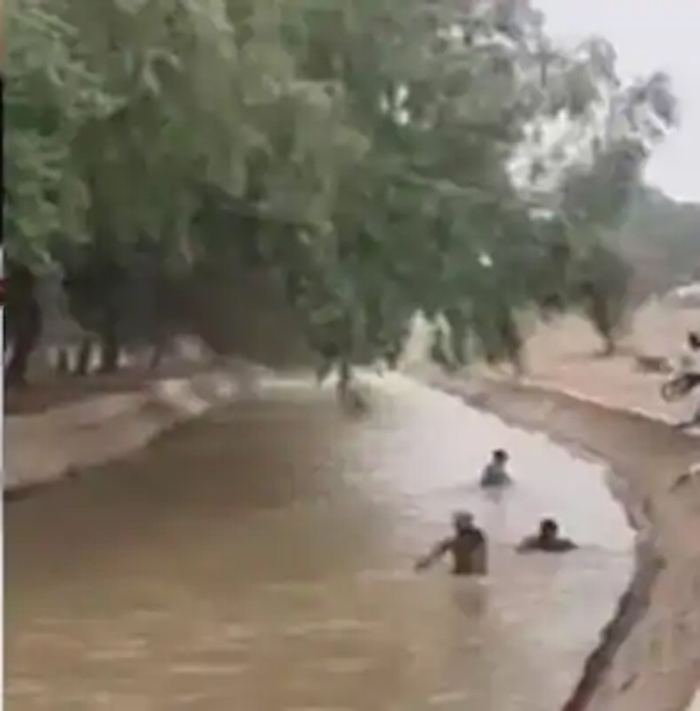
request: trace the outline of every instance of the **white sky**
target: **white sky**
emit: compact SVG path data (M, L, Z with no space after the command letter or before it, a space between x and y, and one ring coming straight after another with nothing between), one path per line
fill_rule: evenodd
M553 37L567 41L579 39L591 34L602 35L614 45L618 55L618 70L624 76L637 76L659 70L665 71L671 76L675 92L680 102L682 124L657 150L648 167L646 175L647 182L660 188L675 199L700 201L700 0L534 0L534 4L546 13L548 30Z

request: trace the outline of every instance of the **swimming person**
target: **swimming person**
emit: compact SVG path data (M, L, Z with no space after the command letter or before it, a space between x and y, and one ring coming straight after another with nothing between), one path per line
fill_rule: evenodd
M454 531L453 535L437 543L429 553L417 561L415 569L419 571L425 570L442 558L445 554L450 553L453 561L452 571L453 575L467 576L471 575L478 576L487 574L487 541L483 532L475 525L473 515L468 512L459 512L454 515L453 521Z
M511 485L513 482L506 469L509 458L508 453L502 449L498 449L493 452L491 461L487 464L482 473L480 484L481 488L498 488Z
M559 536L559 527L556 521L550 518L541 520L538 533L527 537L521 542L517 548L518 552L533 552L537 551L546 552L566 552L576 549L577 545L570 540Z

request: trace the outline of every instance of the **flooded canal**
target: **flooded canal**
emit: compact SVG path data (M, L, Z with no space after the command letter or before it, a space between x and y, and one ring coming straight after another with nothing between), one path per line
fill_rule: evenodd
M9 711L59 710L346 711L418 711L424 709L498 711L554 711L566 697L630 575L632 539L619 508L609 498L600 467L573 458L543 437L515 430L444 395L393 376L374 389L372 415L361 421L341 418L331 393L288 382L177 430L131 460L106 467L84 478L59 485L6 507L6 701ZM491 538L491 574L487 582L456 581L439 568L417 577L411 570L413 559L447 531L454 508L470 508ZM583 548L567 556L516 556L512 546L545 515L555 515ZM510 450L516 486L501 499L487 498L475 486L482 465L496 446Z

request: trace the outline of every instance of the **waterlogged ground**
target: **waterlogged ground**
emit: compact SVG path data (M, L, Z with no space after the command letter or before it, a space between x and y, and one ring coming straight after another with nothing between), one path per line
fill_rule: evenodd
M330 393L290 381L268 387L265 392L172 433L133 460L54 487L6 507L6 703L11 711L47 709L314 711L422 710L551 711L564 700L631 572L631 538L621 512L608 496L601 468L574 458L542 437L514 430L445 396L393 376L373 386L374 412L362 422L342 419ZM443 568L418 577L411 572L412 559L444 533L454 508L471 508L492 539L492 572L485 584L452 580ZM544 516L553 514L584 548L565 557L516 556L512 546ZM497 445L511 450L517 486L501 499L486 497L474 486L482 464Z

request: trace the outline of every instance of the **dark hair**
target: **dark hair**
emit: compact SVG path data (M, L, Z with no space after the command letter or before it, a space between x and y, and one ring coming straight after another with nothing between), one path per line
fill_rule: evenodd
M691 348L696 349L700 349L700 334L694 331L688 332L688 342Z
M557 523L554 519L550 518L546 518L541 520L540 525L540 533L556 533L559 527Z
M465 511L457 511L453 516L453 522L456 529L461 532L469 530L473 525L473 516L471 512Z
M493 451L493 457L496 459L506 459L508 456L507 452L503 449L497 449Z

